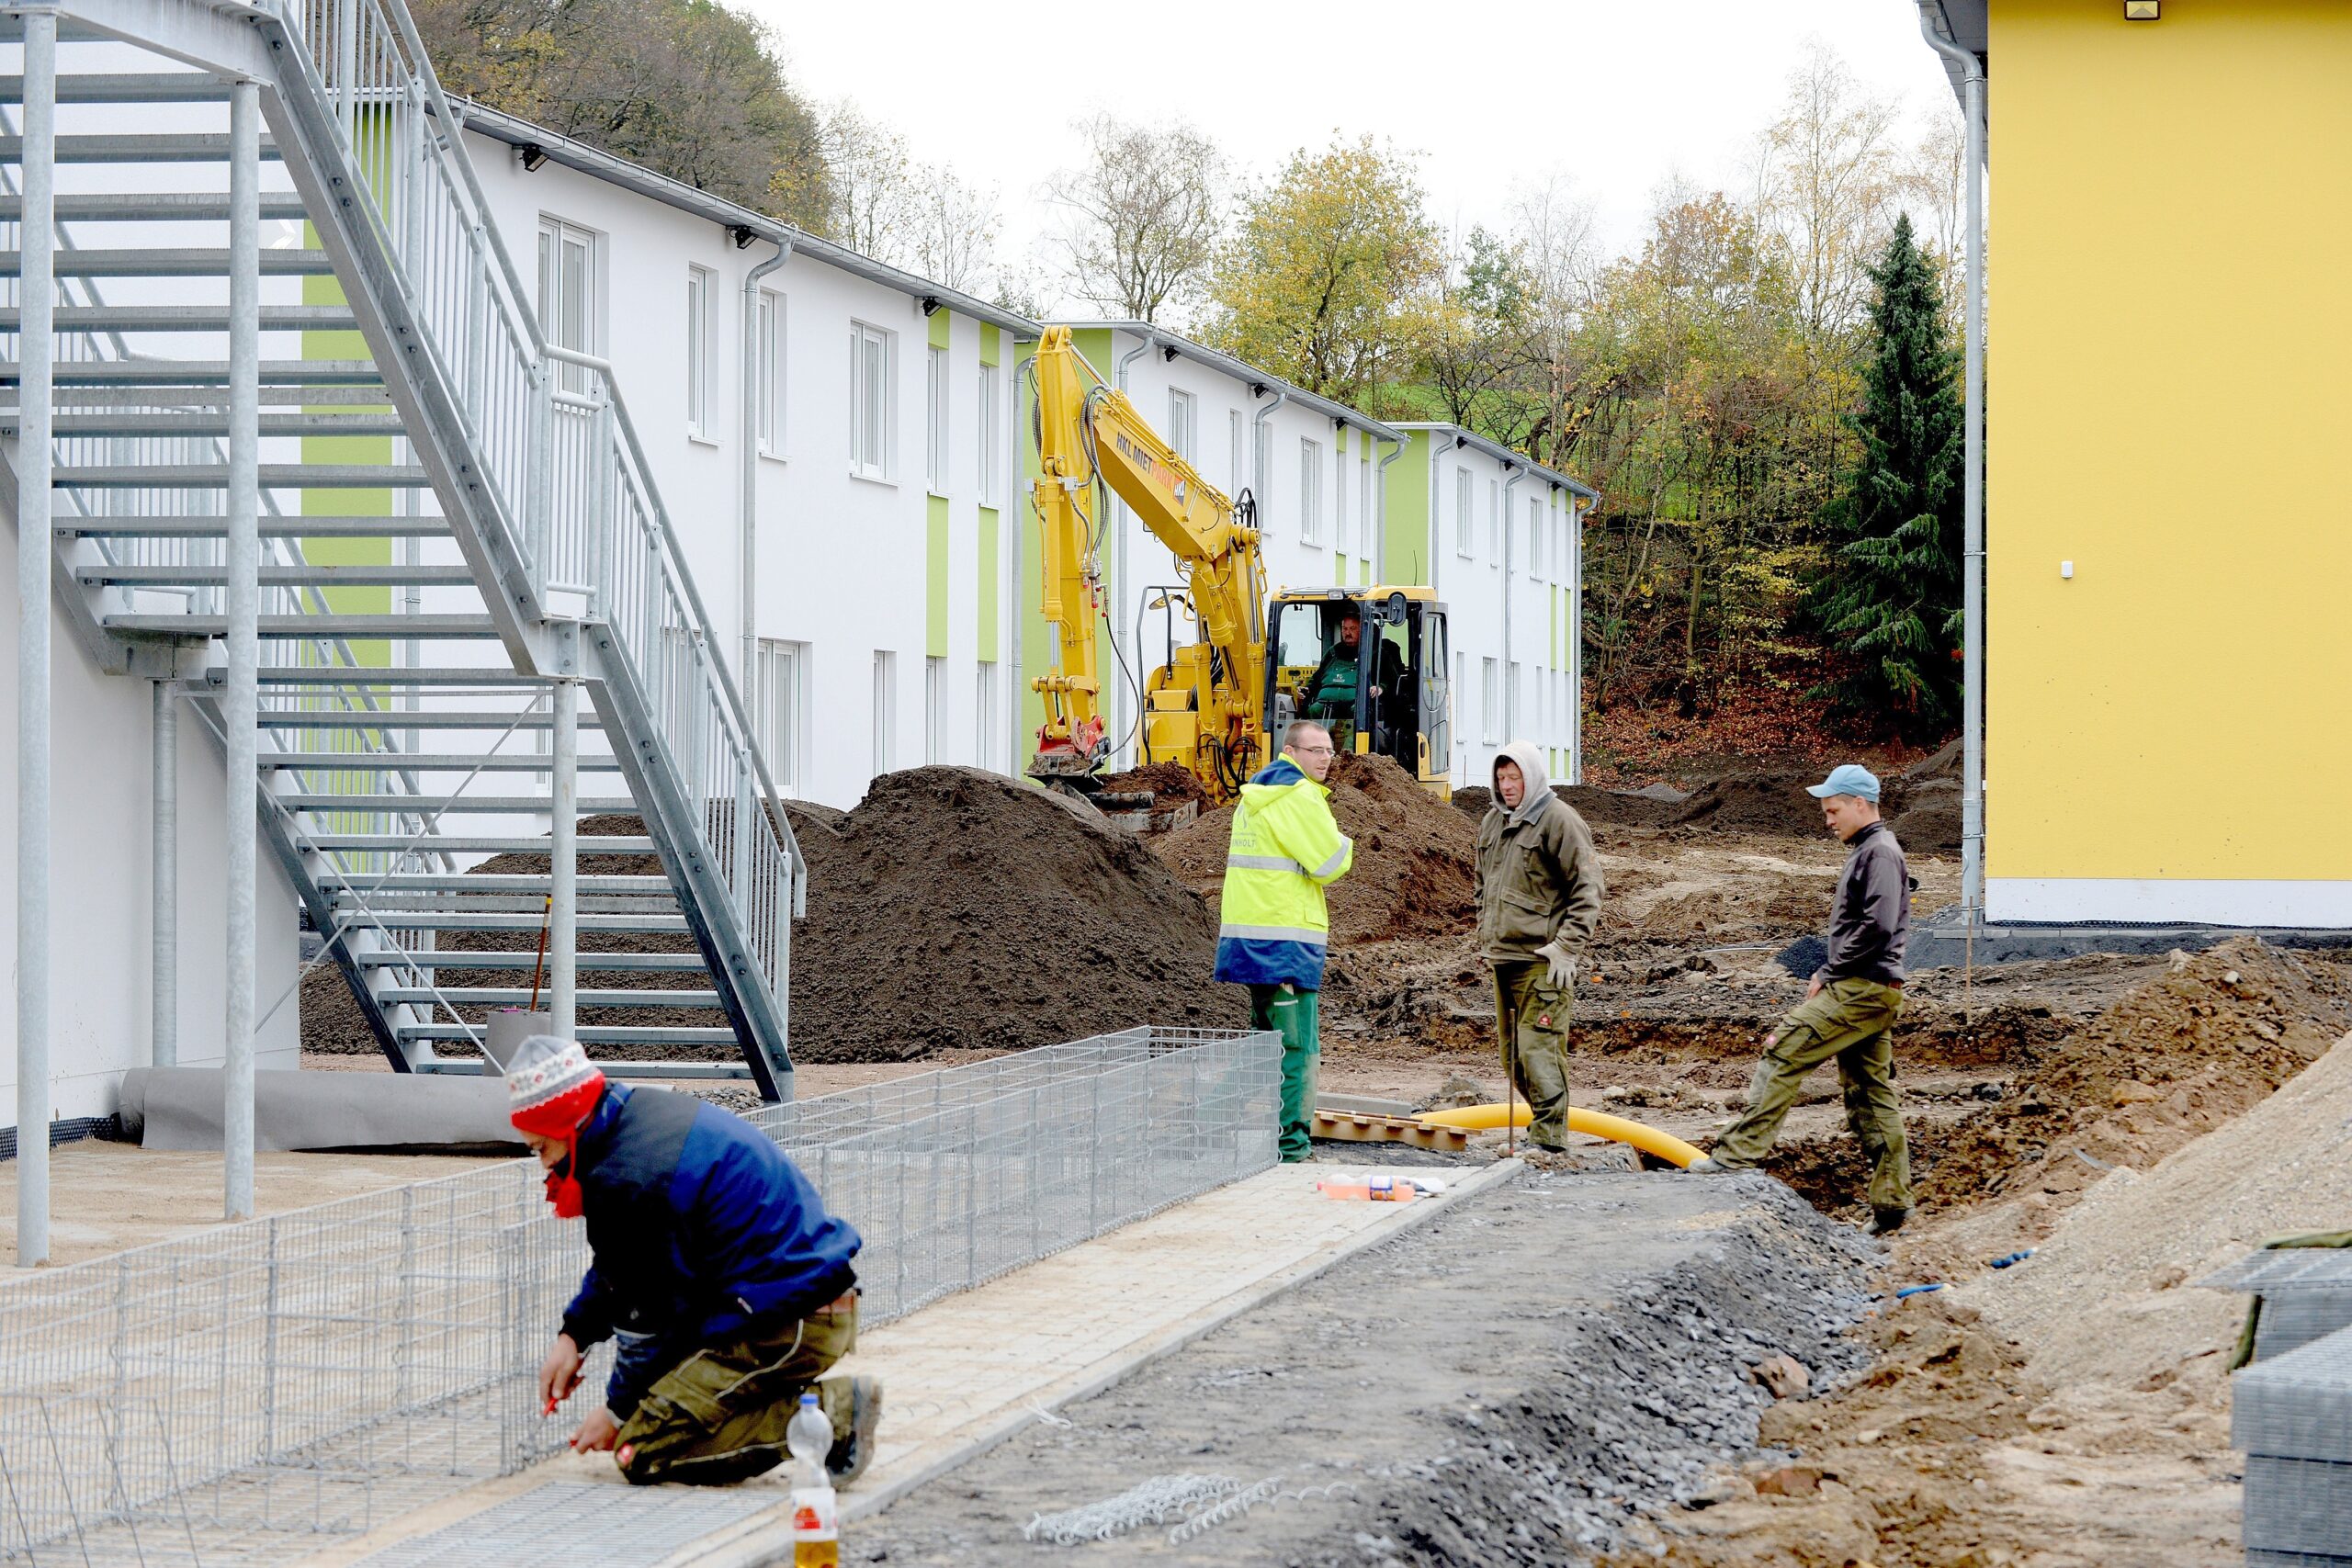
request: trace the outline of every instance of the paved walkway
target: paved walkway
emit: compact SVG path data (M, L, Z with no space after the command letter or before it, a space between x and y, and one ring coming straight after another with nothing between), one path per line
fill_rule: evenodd
M1314 1183L1377 1168L1319 1163L1274 1168L867 1332L843 1370L880 1376L886 1385L886 1414L876 1459L855 1490L843 1495L845 1518L854 1522L1070 1401L1091 1394L1350 1255L1516 1171L1512 1163L1471 1169L1398 1169L1395 1175L1449 1179L1447 1193L1403 1206L1329 1200ZM526 1494L548 1482L621 1483L607 1457L563 1455L519 1474L481 1484L304 1561L316 1568L340 1568ZM664 1562L753 1565L772 1561L783 1534L784 1472L740 1488L777 1492L777 1507L716 1529Z

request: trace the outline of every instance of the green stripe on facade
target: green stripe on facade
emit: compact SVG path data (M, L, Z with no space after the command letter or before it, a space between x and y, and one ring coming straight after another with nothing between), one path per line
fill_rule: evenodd
M390 466L395 442L390 436L305 436L300 440L300 458L305 463ZM388 538L304 538L300 541L305 561L312 565L390 566L394 544ZM302 515L393 515L393 491L381 490L305 490L300 498ZM370 360L373 355L361 332L348 331L305 331L301 335L301 355L306 360ZM388 615L394 610L390 587L330 587L322 591L327 604L335 614ZM338 277L308 275L301 281L301 301L307 306L341 307L349 302ZM364 663L390 664L391 649L387 639L354 643L354 655ZM306 413L381 412L383 409L325 404L304 406ZM314 249L321 244L314 227L305 222L304 244Z
M982 322L979 328L980 363L985 366L998 366L1001 362L1001 331L994 323Z
M1426 585L1430 581L1431 521L1430 517L1429 492L1431 447L1428 432L1408 433L1403 455L1389 465L1384 492L1385 525L1382 531L1381 580L1403 585Z
M926 654L931 657L946 657L949 650L949 500L933 494L928 498L926 570L927 596Z
M981 663L996 663L1000 658L1000 604L1001 519L998 510L985 507L978 509L978 601L977 611L977 657Z
M952 313L943 307L933 310L928 319L928 342L930 346L944 349L951 345Z

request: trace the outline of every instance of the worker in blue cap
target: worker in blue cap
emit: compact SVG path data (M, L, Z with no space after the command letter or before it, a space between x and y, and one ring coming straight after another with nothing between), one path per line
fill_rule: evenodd
M1891 1033L1902 1006L1911 883L1903 850L1880 815L1881 783L1866 767L1839 764L1807 792L1820 800L1827 827L1849 849L1833 903L1826 959L1809 981L1805 1000L1767 1033L1744 1113L1718 1137L1711 1156L1689 1167L1699 1173L1752 1168L1768 1154L1809 1072L1833 1058L1838 1063L1849 1123L1871 1164L1869 1235L1882 1235L1901 1226L1913 1208L1906 1145L1894 1085Z

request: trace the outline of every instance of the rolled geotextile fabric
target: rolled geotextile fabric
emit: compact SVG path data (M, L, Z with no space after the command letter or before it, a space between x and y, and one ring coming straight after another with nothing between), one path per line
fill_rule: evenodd
M522 1144L508 1120L504 1086L499 1077L283 1070L255 1073L255 1148L264 1151L379 1150L502 1152ZM121 1085L120 1109L124 1135L149 1149L207 1151L221 1148L224 1083L220 1068L168 1067L130 1070Z

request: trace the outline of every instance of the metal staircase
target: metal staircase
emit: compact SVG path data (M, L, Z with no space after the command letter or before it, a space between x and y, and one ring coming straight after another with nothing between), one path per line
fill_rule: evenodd
M206 6L188 0L93 0L61 12L58 49L51 466L55 562L67 618L104 670L164 682L226 747L232 297L230 78L261 84L260 436L259 827L388 1055L403 1071L480 1071L482 1010L528 998L540 932L563 897L552 874L558 823L577 825L578 1037L619 1074L751 1077L765 1099L791 1097L786 1027L790 922L805 894L805 869L608 367L547 344L400 0ZM0 80L0 441L17 460L23 78ZM565 793L563 687L579 694L578 798Z

